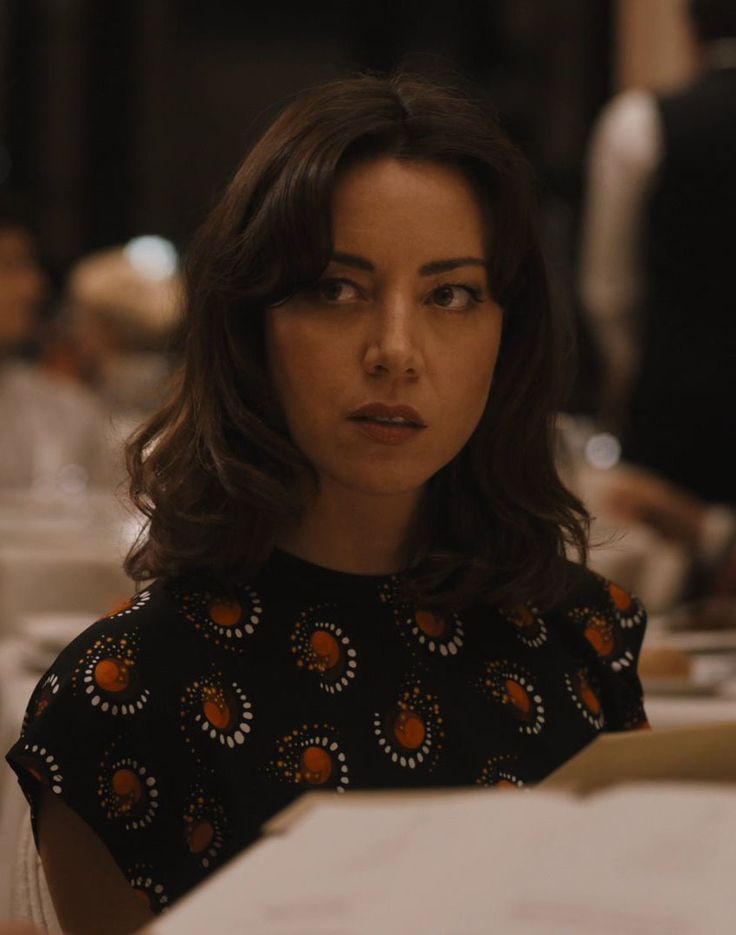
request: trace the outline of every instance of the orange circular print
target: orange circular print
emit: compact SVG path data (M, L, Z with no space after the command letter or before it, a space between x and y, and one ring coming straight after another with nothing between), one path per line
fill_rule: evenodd
M615 604L618 609L623 612L630 610L632 603L631 596L619 586L612 582L609 585L609 593Z
M211 822L205 819L201 819L194 823L187 829L186 836L188 846L191 853L195 854L199 853L209 847L214 838L214 828Z
M638 599L614 582L606 580L600 576L596 576L603 591L604 601L607 601L610 615L623 629L631 629L642 625L647 617L642 604Z
M477 780L477 784L488 787L495 787L501 789L519 789L524 787L525 783L520 777L516 768L518 757L506 754L493 756L488 758Z
M126 812L131 811L139 804L143 794L143 790L140 779L134 771L129 768L123 767L116 770L113 774L111 783L112 789L117 799L116 806L119 812Z
M580 695L587 709L598 717L602 711L600 701L587 680L582 680L579 686L580 691Z
M548 637L547 625L541 617L536 607L522 604L510 609L501 609L502 616L512 624L520 641L530 648L538 648L544 644Z
M134 892L145 905L154 912L160 912L168 906L169 899L162 883L158 882L156 873L150 865L142 863L138 863L128 870L127 875L128 881Z
M511 703L523 715L527 717L532 708L532 699L527 689L514 679L508 678L505 682L506 693Z
M105 759L98 780L98 794L101 806L110 820L122 822L126 830L139 830L150 825L156 816L159 807L157 781L144 765L134 758L126 756L116 757L110 756Z
M251 586L242 586L237 589L237 594L218 594L202 590L181 590L173 592L184 617L205 639L228 651L242 653L247 638L253 635L263 619L263 605L259 592Z
M145 590L130 598L122 601L111 608L104 614L102 619L111 619L113 618L127 616L136 612L146 605L150 599L151 595L149 590Z
M282 781L307 786L326 786L340 793L345 791L350 783L347 759L339 743L335 729L331 725L305 724L282 737L278 743L276 753L272 758L266 770L268 774Z
M180 716L186 742L190 745L199 759L210 769L215 769L210 760L213 747L231 750L243 745L252 728L254 716L251 700L237 682L227 677L219 670L214 670L198 678L186 688L181 703Z
M61 795L63 791L63 776L60 766L55 757L45 746L35 743L23 743L22 752L18 760L31 775L57 795Z
M21 731L21 735L25 735L32 721L41 716L51 703L59 691L60 685L60 680L58 675L52 671L45 677L36 689L24 713Z
M291 636L291 651L296 657L296 666L314 674L321 689L329 694L338 694L344 692L356 677L358 666L357 653L344 629L333 620L334 612L332 605L325 604L310 607L299 616Z
M118 693L126 690L130 683L130 671L126 661L112 657L101 659L94 667L94 683L103 691L111 693Z
M326 629L318 629L312 635L310 641L311 650L316 662L317 667L322 671L327 671L333 669L339 664L341 656L340 647L335 636Z
M529 672L508 660L492 660L486 663L485 671L476 685L483 695L490 695L493 700L501 704L517 723L520 733L539 734L546 723L546 712L543 698L535 687L533 678Z
M427 636L437 638L441 637L447 632L448 626L446 618L440 615L424 610L417 610L415 614L415 620L419 630Z
M234 627L241 622L243 615L243 610L240 604L234 601L218 600L213 600L208 607L208 614L209 618L213 623L222 628L229 628Z
M406 625L419 644L423 646L431 653L437 653L442 656L455 656L464 644L465 635L463 623L458 615L454 614L445 616L426 610L418 609L406 619Z
M138 665L139 647L139 635L137 630L131 630L118 637L108 634L95 640L76 667L73 678L73 687L76 692L82 691L92 706L109 716L118 717L129 717L143 710L150 697L150 690L142 684Z
M202 707L204 716L209 723L215 728L223 731L229 727L232 722L232 710L223 690L209 687L205 690L203 703Z
M592 683L587 668L583 667L570 674L565 674L564 680L567 689L576 707L588 723L597 729L602 729L605 722L604 711L597 691Z
M400 711L393 724L393 734L396 740L403 748L413 751L421 747L425 739L426 733L424 722L420 715L409 709Z
M210 869L222 855L223 847L229 832L224 809L221 804L210 796L201 785L195 784L187 793L187 802L183 816L184 838L189 853L203 869Z
M323 746L307 746L302 752L300 762L300 772L302 781L315 785L321 785L327 782L331 777L333 770L332 758Z
M606 657L611 655L615 652L616 644L612 623L599 615L595 615L590 617L584 631L585 637L599 655Z
M443 720L437 700L433 695L424 692L420 684L416 683L402 692L396 705L384 714L376 712L373 719L374 732L379 746L395 765L412 770L419 769L430 773L443 746Z
M405 641L412 650L417 646L430 653L446 657L457 656L465 641L465 628L462 620L458 614L441 614L426 608L418 608L409 604L400 591L398 579L394 578L379 587L379 600L390 609L404 636Z
M588 607L575 608L570 614L570 618L578 623L582 629L584 637L594 650L598 656L608 664L615 673L634 665L634 656L632 651L626 647L620 624L612 617L599 610Z

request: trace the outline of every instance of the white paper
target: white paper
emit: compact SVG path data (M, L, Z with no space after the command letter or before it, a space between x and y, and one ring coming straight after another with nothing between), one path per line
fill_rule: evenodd
M712 935L735 930L734 873L736 866L736 791L729 787L657 784L616 788L581 801L556 793L481 790L385 802L350 802L350 795L320 803L286 834L269 839L236 860L153 925L157 935L246 932L250 935L447 935L485 935L490 932L537 935Z

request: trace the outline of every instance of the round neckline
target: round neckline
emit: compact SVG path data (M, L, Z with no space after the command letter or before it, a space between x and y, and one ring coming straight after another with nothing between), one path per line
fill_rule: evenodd
M341 590L366 590L375 591L376 588L402 576L402 572L382 574L368 574L343 571L316 564L279 548L275 547L265 567L280 578L286 577L310 585L318 585Z

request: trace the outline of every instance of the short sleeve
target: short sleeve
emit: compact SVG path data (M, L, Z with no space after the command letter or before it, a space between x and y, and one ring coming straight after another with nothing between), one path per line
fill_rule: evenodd
M590 571L580 570L579 583L572 597L561 610L565 626L575 637L589 669L590 682L599 697L603 713L603 730L612 732L649 728L644 706L643 690L636 670L644 637L647 617L643 604L637 597L614 582Z
M36 815L41 786L45 786L86 822L104 844L133 888L140 890L156 913L194 884L202 874L186 863L187 848L174 845L185 838L180 831L182 806L177 787L177 735L180 730L175 690L165 678L171 667L159 632L172 612L165 592L155 585L98 621L68 645L36 686L28 705L20 737L6 756L30 805L34 832L37 841Z

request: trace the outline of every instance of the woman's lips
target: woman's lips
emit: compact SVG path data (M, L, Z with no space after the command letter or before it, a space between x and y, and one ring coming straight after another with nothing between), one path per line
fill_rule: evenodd
M414 437L422 432L425 427L407 424L392 424L360 419L362 420L351 420L356 427L372 440L383 444L394 445L400 444Z
M384 444L394 445L402 443L414 437L426 428L426 424L418 412L411 407L402 405L390 405L376 402L367 404L358 408L348 418L353 421L357 428L374 441Z
M350 413L349 419L364 419L382 421L395 420L411 424L418 427L426 427L426 423L420 414L412 407L400 404L395 405L379 402L372 402L363 405Z

